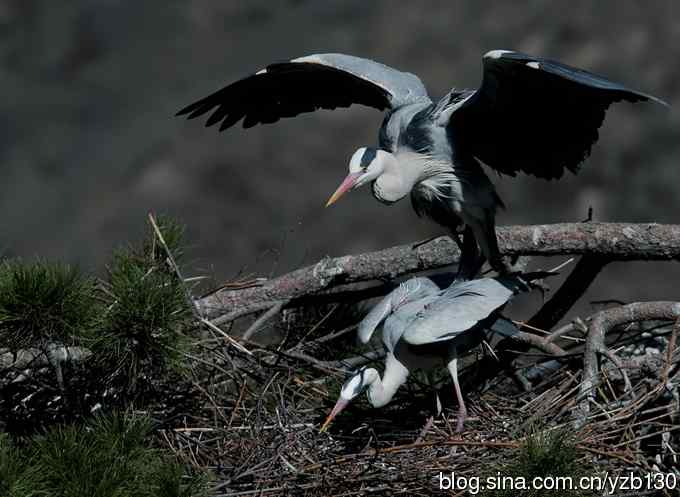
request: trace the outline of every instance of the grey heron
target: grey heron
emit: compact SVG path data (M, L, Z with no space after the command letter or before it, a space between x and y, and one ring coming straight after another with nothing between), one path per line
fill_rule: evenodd
M512 177L521 172L547 179L559 179L567 169L575 174L598 138L598 130L611 103L623 100L633 102L650 100L667 105L656 97L630 89L589 72L547 59L507 50L494 50L484 54L482 83L477 90L453 89L435 104L418 76L370 60L342 54L315 54L271 65L183 108L177 114L194 118L212 111L205 126L220 123L220 132L243 120L244 129L319 109L332 109L360 104L386 111L379 133L377 146L361 147L351 157L347 176L328 201L329 206L348 191L371 183L375 199L391 205L409 195L415 212L447 228L461 248L461 266L473 274L485 258L496 271L508 271L508 266L500 255L495 232L495 215L503 203L480 164ZM463 228L463 242L457 237Z
M456 280L448 289L442 290L428 278L419 277L408 280L390 293L367 314L358 326L358 335L361 342L367 343L376 329L383 323L382 340L386 352L384 372L382 378L376 369L364 367L358 370L342 387L339 398L321 428L323 432L330 423L351 401L366 390L369 402L374 407L381 407L390 402L397 390L406 380L413 369L431 370L445 364L452 378L459 409L456 431L462 431L467 412L458 380L458 356L480 344L488 333L510 334L515 330L514 325L499 317L499 312L515 293L529 288L523 279L509 275L496 278L484 278L461 282Z

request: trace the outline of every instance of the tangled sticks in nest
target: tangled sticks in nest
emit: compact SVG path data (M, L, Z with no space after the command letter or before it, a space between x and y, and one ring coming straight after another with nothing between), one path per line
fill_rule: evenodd
M564 350L571 359L552 366L548 357L540 356L537 362L545 364L541 376L531 374L532 390L524 391L508 376L498 376L482 391L470 392L468 404L471 415L465 433L455 434L455 406L445 404L445 416L437 419L421 441L413 443L431 405L431 391L414 381L386 408L374 410L362 402L348 410L348 415L337 419L330 433L319 433L319 426L331 403L344 376L331 361L310 362L273 349L250 344L251 356L218 345L206 346L201 363L194 366L197 382L204 391L206 402L201 412L188 413L182 426L167 427L163 432L166 442L184 459L202 467L209 467L218 478L217 491L220 496L245 495L252 491L266 495L359 495L372 492L383 493L432 494L438 487L437 475L455 470L460 475L484 475L507 470L509 462L515 461L533 432L570 431L579 463L593 471L605 466L610 473L626 470L671 472L677 465L678 388L680 355L673 350L679 326L667 320L615 326L608 334L610 348L621 348L621 361L604 364L601 373L602 379L594 395L584 395L579 362L585 344L576 332ZM651 340L658 352L636 354ZM466 376L475 376L474 364L463 369ZM587 416L580 411L585 398L590 403ZM323 348L314 348L317 355L323 356ZM526 366L529 372L542 366Z
M376 263L371 254L340 259L348 278L327 278L322 289L282 283L318 281L304 269L272 280L231 286L198 302L215 304L207 315L202 304L196 317L204 326L191 354L186 357L192 368L190 387L177 384L163 405L145 407L159 422L161 438L187 463L213 470L217 495L285 494L306 495L347 495L367 493L433 493L440 470L478 476L487 471L510 471L505 464L518 458L533 430L551 432L567 426L574 434L572 442L579 464L605 464L610 471L633 468L640 471L673 471L677 450L678 378L677 329L678 303L666 302L617 305L582 320L577 319L560 328L546 326L550 333L535 330L536 315L546 322L562 317L580 295L572 289L585 287L595 276L586 270L616 259L678 260L678 227L658 225L607 225L586 223L551 227L525 227L501 229L502 246L512 254L574 252L584 256L563 284L534 316L519 323L528 325L500 349L481 366L474 355L461 367L470 415L466 431L455 435L454 404L444 404L444 416L437 419L419 443L414 443L432 404L432 393L421 378L413 378L388 407L375 411L361 401L335 422L330 434L317 431L348 370L379 358L379 353L358 353L354 345L354 326L360 318L355 303L386 292L390 283L356 289L347 283L408 272L397 261L412 264L409 270L438 268L450 261L450 254L437 258L444 240L380 252ZM246 296L288 302L248 323L211 319L234 312L232 307L219 308L219 299L235 301ZM274 322L280 329L276 340L266 346L262 331ZM521 375L493 374L485 386L477 377L494 370L502 372L520 368ZM3 368L12 369L11 362L24 356L3 355ZM250 341L239 338L238 327L252 329ZM593 381L586 389L589 372L594 372ZM65 354L65 360L75 360L77 354ZM17 377L5 373L3 382ZM639 239L624 238L633 231ZM45 365L39 360L32 365L39 368Z
M523 330L502 346L497 358L486 358L484 367L473 356L462 369L464 381L478 387L477 391L466 388L471 417L463 435L455 434L454 405L445 403L444 413L418 443L414 443L432 404L431 390L415 377L388 407L375 411L362 402L349 409L347 415L337 419L330 433L318 433L320 424L335 398L347 371L380 358L380 352L358 354L352 343L357 313L339 316L342 300L352 303L384 292L390 285L355 290L344 280L326 282L325 293L292 285L293 294L276 293L300 271L244 289L250 295L266 295L287 300L263 320L264 311L249 327L252 337L271 323L284 323L283 340L268 346L249 340L240 342L249 354L225 345L224 332L236 337L237 326L229 322L207 340L194 372L207 400L200 415L193 413L181 427L169 427L163 432L168 444L188 461L211 468L219 478L218 496L249 494L342 495L403 492L429 494L437 488L437 474L455 469L458 475L479 475L494 471L509 471L507 463L516 460L534 431L551 432L568 429L579 461L592 469L671 472L676 465L679 367L676 346L680 308L677 302L652 302L617 305L545 332L530 324L538 315L546 322L560 319L583 292L573 295L573 288L586 289L595 276L585 269L601 268L610 260L643 258L678 259L676 227L653 225L635 231L644 237L620 245L607 236L629 226L587 224L556 227L559 233L574 233L576 240L559 241L566 252L585 255L549 301L532 318L517 323ZM542 226L541 243L524 250L551 250L550 240L556 235ZM490 371L489 362L497 371L514 373L493 376L484 386L475 378ZM369 254L355 270L372 274ZM240 291L229 287L226 298L235 302ZM214 303L224 296L209 296L201 301ZM212 317L221 315L217 307L212 308ZM233 312L227 305L222 316ZM278 321L279 312L288 319Z

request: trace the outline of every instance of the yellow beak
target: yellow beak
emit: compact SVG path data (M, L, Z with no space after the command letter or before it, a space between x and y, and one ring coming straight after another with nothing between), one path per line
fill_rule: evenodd
M363 173L350 173L343 181L326 203L326 207L328 207L337 201L341 196L354 187L358 179Z
M349 404L349 401L341 398L339 398L331 412L326 419L320 429L320 432L324 432L330 424L335 417Z

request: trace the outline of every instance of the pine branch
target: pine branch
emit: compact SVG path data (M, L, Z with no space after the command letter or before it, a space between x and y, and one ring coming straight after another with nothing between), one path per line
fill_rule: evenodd
M203 316L221 323L254 313L267 310L284 300L293 305L307 298L354 283L379 280L384 281L422 271L440 268L456 263L459 255L458 247L445 236L420 245L404 245L369 253L324 259L312 266L305 267L247 288L223 288L197 301ZM530 255L535 256L555 256L582 255L610 261L653 260L680 260L680 225L613 223L589 223L538 225L498 227L497 231L501 252L508 256ZM559 314L567 311L570 306L560 305Z

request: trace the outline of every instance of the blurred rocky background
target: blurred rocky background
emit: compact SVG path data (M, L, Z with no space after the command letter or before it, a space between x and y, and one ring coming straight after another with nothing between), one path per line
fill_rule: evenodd
M240 274L274 275L320 258L382 248L439 234L438 227L416 217L407 201L389 208L376 203L369 190L354 192L330 209L322 207L343 176L350 156L358 146L376 144L381 113L356 107L333 112L323 111L248 130L236 128L223 133L172 116L179 108L271 62L316 52L338 51L371 58L420 75L435 98L452 87L477 87L481 77L481 54L496 48L516 49L589 69L671 102L671 111L649 104L621 104L609 111L598 145L578 176L551 183L527 177L494 179L509 209L499 215L499 224L564 222L584 219L591 205L597 221L680 223L680 143L677 133L680 116L680 6L675 0L648 2L538 0L510 2L455 1L352 1L108 0L0 0L0 254L67 260L99 273L113 248L140 234L148 211L172 214L188 225L194 261L190 272L212 275L219 283ZM591 299L633 300L678 298L679 264L626 263L610 265L587 296Z

